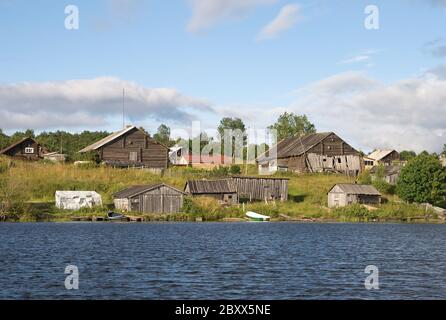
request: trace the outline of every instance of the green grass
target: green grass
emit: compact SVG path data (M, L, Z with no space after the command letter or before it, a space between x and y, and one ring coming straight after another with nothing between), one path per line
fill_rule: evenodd
M217 178L226 176L227 171L219 169L209 171L192 168L170 168L160 175L139 169L116 169L100 166L77 167L71 164L54 164L43 162L23 162L0 158L0 204L4 204L0 208L0 219L19 219L23 221L46 220L69 220L75 217L103 216L111 206L113 193L133 185L163 182L183 190L187 179ZM342 221L381 220L392 219L405 221L425 215L424 210L416 206L401 203L396 196L386 195L388 201L377 210L365 214L361 208L350 208L331 210L327 208L327 193L336 183L354 183L355 179L341 175L325 174L304 174L278 173L277 176L289 178L289 200L285 202L278 201L269 203L259 202L248 203L230 207L222 207L215 200L207 198L186 198L184 213L172 216L168 219L194 221L196 217L201 217L205 221L212 221L224 218L243 218L245 211L249 210L279 218L281 214L296 218L305 218L326 219ZM68 212L57 210L54 206L54 195L57 190L94 190L101 194L105 208ZM257 175L256 166L250 165L247 172L242 167L242 172L252 176ZM150 215L146 218L163 220L168 217Z

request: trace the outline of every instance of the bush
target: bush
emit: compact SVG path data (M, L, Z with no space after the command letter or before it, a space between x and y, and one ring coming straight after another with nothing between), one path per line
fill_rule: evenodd
M372 183L375 188L382 193L387 194L393 195L395 192L396 187L393 185L392 185L381 179L377 179Z
M238 165L231 165L229 172L233 175L237 175L241 174L241 167Z
M402 168L396 189L400 198L410 203L425 203L438 204L443 200L446 194L446 168L443 168L441 163L436 156L422 154L408 161L406 166Z
M361 184L369 185L372 184L372 178L369 172L370 171L363 171L358 177L358 182Z

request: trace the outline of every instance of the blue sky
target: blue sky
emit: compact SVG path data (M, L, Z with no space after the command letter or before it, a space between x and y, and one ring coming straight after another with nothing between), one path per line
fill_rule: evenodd
M366 150L389 147L438 151L446 141L446 107L443 103L446 73L443 66L446 55L446 2L441 0L344 1L220 0L179 0L173 1L135 0L61 1L51 0L27 1L0 0L0 12L2 48L0 54L0 127L9 132L30 127L38 131L60 129L75 131L86 129L119 129L121 125L119 106L122 87L127 89L128 121L145 127L152 133L161 121L173 127L189 127L191 120L201 120L203 127L213 129L222 116L240 116L252 127L261 128L273 123L281 112L307 113L320 131L335 131L357 147ZM364 9L371 3L379 8L379 30L366 30ZM79 9L79 30L67 30L64 26L66 5L76 5Z

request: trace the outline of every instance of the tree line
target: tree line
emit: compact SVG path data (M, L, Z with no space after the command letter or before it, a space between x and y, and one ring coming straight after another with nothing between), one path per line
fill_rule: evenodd
M0 129L0 150L26 137L30 137L34 138L42 145L51 151L61 152L67 155L69 161L83 160L90 155L79 154L78 151L87 146L111 134L105 131L84 131L80 133L72 133L65 131L60 131L50 132L46 131L36 134L33 130L19 131L9 136ZM236 130L240 130L244 135L248 130L242 119L238 118L225 117L220 120L217 130L221 138L219 141L203 132L197 137L193 137L187 140L181 139L173 139L171 136L171 130L166 124L161 124L153 135L155 140L169 147L178 144L185 146L192 150L192 145L197 142L200 146L200 153L206 146L212 150L217 150L224 143L223 138L223 133L225 129ZM292 113L284 112L274 123L267 128L275 130L277 141L290 137L313 133L317 132L315 125L310 121L306 115L299 115ZM268 150L269 145L246 145L246 140L244 140L244 158L246 157L247 147L254 149L256 157L259 150ZM417 155L414 151L408 150L400 151L401 160L407 161L416 157ZM231 152L227 152L221 147L222 154L231 154ZM446 157L446 143L442 152ZM426 150L419 154L430 155Z

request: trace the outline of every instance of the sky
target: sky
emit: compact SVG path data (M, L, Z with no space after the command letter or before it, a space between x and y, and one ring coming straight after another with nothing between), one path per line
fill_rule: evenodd
M260 130L274 123L284 111L307 115L319 131L333 131L359 150L368 151L378 148L438 152L446 141L446 0L440 0L316 0L304 1L262 0L176 0L166 1L144 0L38 0L0 0L0 128L7 133L30 128L37 132L61 129L74 132L85 130L118 130L122 128L122 92L125 88L125 123L144 127L152 134L162 122L170 126L174 136L182 129L189 130L193 121L199 121L201 128L213 134L221 117L241 117L249 128ZM75 6L78 11L78 28L73 28L72 12L66 6Z

